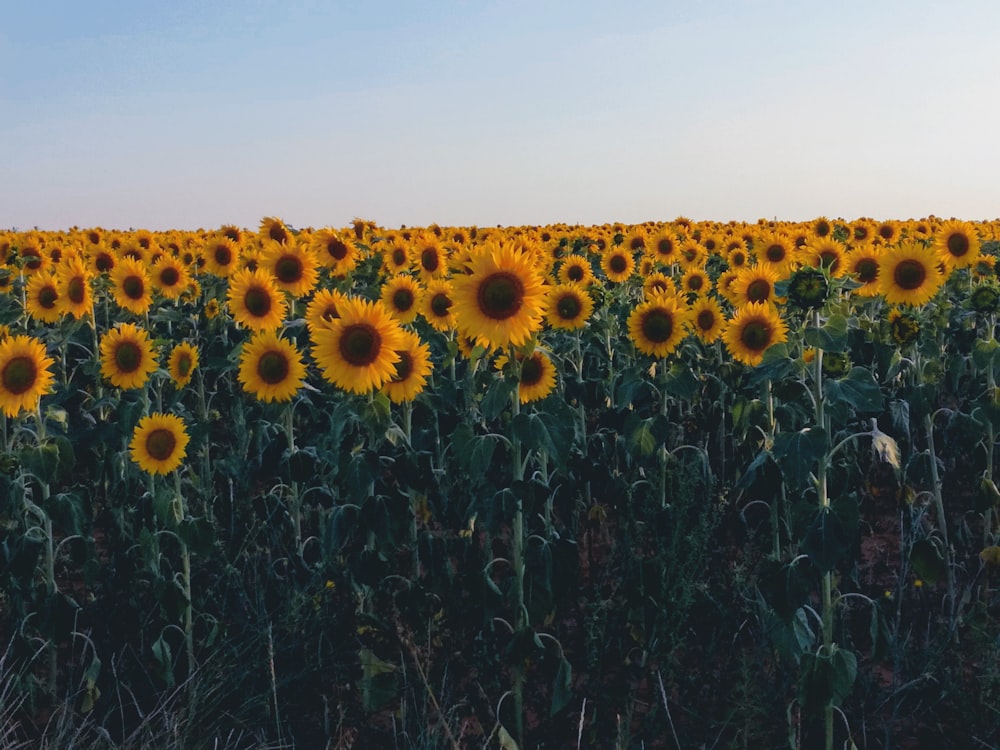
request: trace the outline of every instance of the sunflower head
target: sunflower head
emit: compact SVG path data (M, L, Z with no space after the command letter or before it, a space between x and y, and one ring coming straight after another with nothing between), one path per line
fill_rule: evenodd
M821 308L829 298L831 291L831 285L826 273L823 269L811 266L806 266L794 272L787 283L787 293L788 303L803 310L813 310Z
M916 341L920 334L921 328L920 323L917 317L911 313L906 312L896 309L889 313L889 324L891 336L894 342L901 347L905 347Z
M14 418L22 411L32 411L38 408L40 397L51 390L54 378L49 369L54 363L53 359L47 356L44 346L40 341L25 335L6 336L0 342L0 407L6 416Z
M751 303L741 307L727 324L723 335L726 346L732 356L737 360L749 366L757 366L763 359L764 353L772 346L787 340L787 326L773 305L761 303Z
M969 298L969 307L975 312L981 315L993 315L1000 311L1000 285L994 282L988 282L975 287Z
M142 470L152 474L166 474L178 468L185 456L189 438L183 421L175 415L156 412L141 419L134 432L130 447L131 458Z

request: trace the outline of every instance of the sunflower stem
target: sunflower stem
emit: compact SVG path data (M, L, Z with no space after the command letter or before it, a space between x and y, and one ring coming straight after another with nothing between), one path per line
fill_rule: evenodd
M292 469L290 460L289 467L290 507L294 530L295 549L298 554L302 555L302 533L301 512L299 500L298 482L291 474ZM289 458L293 456L295 452L294 427L294 400L290 400L284 411L285 429L288 444Z
M953 552L950 544L943 502L942 485L938 469L934 438L934 423L932 414L926 414L924 420L930 463L931 476L936 515L945 550L945 561L947 572L948 600L949 604L949 630L956 643L958 636L956 625L956 596L953 563Z
M195 666L193 624L193 609L191 583L191 559L189 547L181 534L177 534L180 545L182 562L182 586L185 602L183 615L186 652L188 665L188 674L193 673ZM187 515L179 472L175 470L174 475L176 499L178 506L178 513L182 522Z
M524 598L524 531L523 508L521 493L517 492L512 534L512 565L514 573L514 601L516 609L516 621L515 633L520 633L528 626ZM523 747L524 665L519 663L515 667L513 693L515 717L515 737L519 748ZM522 461L522 443L511 428L511 442L513 457L513 481L520 484L524 477L524 465ZM520 397L516 388L512 395L512 424L520 412ZM510 361L516 363L515 350L511 346Z

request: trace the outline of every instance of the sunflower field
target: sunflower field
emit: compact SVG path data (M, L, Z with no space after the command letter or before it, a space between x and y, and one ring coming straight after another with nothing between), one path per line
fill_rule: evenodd
M269 216L256 229L0 231L0 747L175 748L790 748L993 747L1000 745L1000 540L1000 502L994 454L999 426L1000 223L951 219L722 223L678 219L638 225L384 228L360 218L344 228L298 229Z

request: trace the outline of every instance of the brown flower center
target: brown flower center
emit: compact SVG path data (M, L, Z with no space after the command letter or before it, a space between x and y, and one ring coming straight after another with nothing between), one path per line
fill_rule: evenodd
M968 237L962 233L957 232L949 235L946 242L948 253L952 256L958 258L962 257L967 254L970 250L971 245Z
M927 269L924 264L917 260L913 259L905 259L897 264L894 270L893 277L895 282L898 287L906 291L912 291L920 288L927 278Z
M477 294L478 310L485 316L493 320L502 321L514 316L520 309L524 301L524 285L518 276L510 272L500 271L490 275L480 283Z
M532 387L541 381L544 374L544 367L541 355L537 354L532 354L529 358L523 361L521 365L520 378L521 385Z
M58 293L54 286L45 286L39 291L37 299L40 306L47 310L55 309L58 299Z
M166 461L173 455L177 445L177 438L171 430L164 428L159 428L151 431L147 436L146 441L146 451L150 457L157 461Z
M660 344L669 340L674 330L674 322L673 317L670 312L661 308L648 311L643 317L641 324L641 330L645 338L655 344Z
M14 357L8 361L0 374L4 390L15 395L20 395L30 390L36 383L38 376L38 371L35 361L30 357L21 355Z
M274 269L275 275L280 282L288 284L299 282L303 277L304 271L304 265L299 257L292 255L283 255L275 264Z
M114 352L114 360L118 371L122 373L127 374L134 372L139 369L143 359L143 350L136 342L125 341L118 344Z
M370 365L378 358L381 347L381 337L378 331L369 323L355 323L345 327L339 341L339 351L342 358L352 366L361 367Z
M251 316L258 318L262 318L268 315L271 310L273 302L271 293L265 288L255 286L248 289L244 296L244 305Z
M431 310L435 316L443 318L447 316L452 305L452 300L444 292L439 292L432 297L430 305Z
M752 320L744 325L740 333L740 342L749 350L755 352L760 352L766 349L770 344L772 337L772 330L770 326L766 321L760 320Z
M159 277L161 286L168 288L175 286L180 281L180 274L177 269L171 266L169 266L161 270Z
M716 317L713 311L705 309L699 312L696 318L696 323L699 329L703 331L710 331L716 322Z
M400 360L396 364L396 373L391 382L404 382L409 378L413 371L413 361L409 352L405 351L399 351Z
M338 261L342 260L348 255L348 247L341 239L333 238L326 243L326 251L331 257Z
M770 282L765 279L755 279L748 285L746 293L748 301L753 302L762 302L767 301L770 297L772 289Z
M121 287L125 296L132 300L138 301L142 299L145 293L145 284L143 279L137 275L131 275L123 279Z
M82 304L86 298L86 284L84 278L80 276L73 276L67 284L67 296L73 304Z
M412 291L407 288L400 288L395 290L392 296L392 302L393 308L399 312L405 313L411 309L415 303L415 299Z
M289 375L290 369L290 364L286 355L280 351L267 351L259 357L257 364L257 374L263 381L269 385L276 385L285 381Z
M582 306L580 301L575 294L565 294L557 300L556 308L558 316L563 320L575 320L580 314L582 310Z
M440 263L439 253L433 248L425 248L421 254L421 266L427 271L432 273L438 270Z

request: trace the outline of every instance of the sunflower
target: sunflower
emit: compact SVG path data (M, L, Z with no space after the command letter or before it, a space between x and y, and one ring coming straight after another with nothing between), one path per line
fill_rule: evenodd
M744 242L740 239L740 244L728 250L726 254L727 263L730 268L738 270L749 265L750 257Z
M45 252L42 241L38 236L28 235L21 239L18 249L18 256L24 275L32 275L36 273L46 272L51 269L52 263L50 255Z
M34 411L38 408L41 396L50 392L54 378L48 368L54 364L53 359L47 356L44 345L39 341L27 335L15 335L0 339L0 407L7 417L16 418L21 410Z
M447 269L444 251L438 239L432 234L426 234L418 240L415 246L415 259L417 268L423 281L442 277Z
M381 301L400 323L410 323L415 319L419 309L420 288L416 281L408 275L401 274L393 277L386 281L382 288Z
M287 311L286 301L279 291L270 273L262 269L251 270L243 269L234 274L230 280L227 295L227 300L230 312L237 323L254 331L278 328L284 319Z
M635 269L635 261L631 252L625 247L621 245L615 245L610 247L601 255L600 266L607 280L613 283L621 283L627 280L633 273Z
M333 229L327 228L316 231L312 236L310 245L316 258L322 266L328 269L334 277L345 276L357 266L358 252L353 241L348 237Z
M197 347L187 342L183 342L174 347L169 358L168 369L175 386L178 390L186 386L190 381L195 370L199 363L199 353Z
M658 296L639 304L630 314L627 323L629 334L636 347L640 352L656 357L666 357L676 349L686 334L685 326L688 322L689 311L672 296Z
M309 248L293 244L287 245L268 243L261 260L262 267L269 271L273 278L276 286L296 298L307 295L315 288L318 280L318 261Z
M878 223L874 231L874 238L876 238L884 245L888 246L893 244L900 239L901 228L899 222L892 220Z
M800 249L798 259L807 265L827 269L832 277L840 277L845 274L846 268L844 263L845 247L839 242L831 237L821 239L813 239Z
M548 306L547 321L552 328L566 330L574 330L584 327L592 314L594 306L593 300L584 288L577 284L560 284L551 288L548 294Z
M721 335L725 320L721 307L716 299L712 297L705 296L698 299L692 306L690 310L690 317L691 325L696 335L706 344L710 344L716 341Z
M845 255L844 264L846 274L863 285L851 291L855 294L862 297L873 297L878 295L880 291L879 276L879 264L880 250L872 244L862 244L852 249Z
M947 269L970 267L976 264L980 253L980 241L973 225L969 222L954 220L943 222L934 239L934 247L945 263Z
M678 250L678 260L682 269L687 270L693 267L703 267L707 259L707 252L703 246L697 241L693 239L688 239L681 244Z
M93 310L93 292L91 286L91 274L83 259L79 255L65 258L59 265L56 278L59 295L59 301L62 311L78 320Z
M208 241L202 251L206 271L222 278L229 277L241 267L241 246L228 236L219 236Z
M642 254L646 251L647 245L647 239L645 230L641 227L633 227L623 240L622 245L633 257L638 254Z
M312 354L327 380L347 391L362 394L381 387L396 374L395 366L401 357L396 352L404 347L404 330L380 302L371 302L357 298L348 298L337 307L340 316L311 331L313 343Z
M149 311L152 304L151 281L144 263L130 256L126 256L120 259L111 273L112 288L115 301L120 307L138 315L142 315Z
M729 270L721 273L716 280L715 285L715 289L718 295L734 306L738 306L741 302L735 293L734 286L740 272L736 270Z
M421 341L415 333L404 331L404 346L396 351L400 358L395 367L395 374L382 386L382 390L393 403L401 403L413 400L424 388L432 368L429 346Z
M275 242L281 245L289 245L294 244L295 240L294 236L291 231L280 218L274 217L264 217L261 221L258 233L259 239L263 242Z
M654 235L647 245L647 252L649 256L659 263L666 265L670 265L678 261L678 256L679 244L669 231L663 230Z
M292 342L279 338L275 330L265 330L254 335L243 347L240 359L238 378L245 390L264 402L286 402L291 400L301 387L305 379L306 369L300 353Z
M748 303L766 303L775 301L775 285L779 279L778 274L773 270L765 265L759 265L755 267L748 267L738 271L737 275L730 288L733 295L735 307Z
M787 325L773 305L761 303L751 303L740 307L726 325L723 334L723 339L729 352L734 359L749 366L756 366L762 361L765 351L773 345L787 340Z
M444 279L435 279L428 282L423 292L419 296L420 311L423 316L434 329L443 332L451 330L455 324L455 318L453 312L453 293L451 283Z
M889 324L890 334L893 340L898 346L903 347L910 345L919 337L921 329L920 322L916 316L910 313L902 311L898 309L894 309L890 311L887 319Z
M186 454L186 449L189 439L183 420L176 415L155 412L142 418L136 427L130 445L131 458L144 471L151 474L166 474L178 468Z
M815 238L824 239L832 236L833 230L834 228L832 222L824 216L813 220L810 225L810 231Z
M100 343L101 372L114 386L124 389L132 389L142 387L158 366L151 341L146 331L128 323L124 323L105 334Z
M680 285L682 291L686 294L700 296L704 295L709 291L711 284L709 277L703 268L698 267L694 267L687 270L682 277Z
M672 277L662 272L657 271L646 275L643 279L643 293L646 298L662 295L668 295L672 296L676 294L677 290L675 283Z
M863 218L854 222L849 226L850 238L853 245L865 245L871 242L876 237L872 222L868 219Z
M306 324L310 331L322 326L330 320L339 317L338 308L348 297L337 290L319 289L307 306L305 316Z
M152 283L166 299L179 299L191 281L189 272L184 264L177 258L168 254L164 254L152 266Z
M398 274L410 269L412 261L409 247L405 240L399 237L392 238L383 251L382 258L382 265L386 272L390 274Z
M887 302L891 304L907 304L920 307L932 298L944 282L944 277L939 265L939 258L933 250L913 241L905 241L895 247L883 251L879 261L879 277L880 289Z
M557 274L559 281L563 283L575 283L584 286L589 286L594 280L594 274L588 259L582 256L576 255L569 255L562 261Z
M53 323L59 320L63 312L60 302L57 279L54 273L42 272L30 276L25 289L25 310L30 316L44 323Z
M457 275L452 282L455 295L454 305L457 327L463 335L473 338L486 347L503 347L509 344L522 345L540 328L545 310L546 288L530 257L508 245L491 242L478 248L470 257L470 273Z
M519 402L523 404L543 399L551 393L556 383L556 369L550 358L539 349L534 349L528 356L516 352L515 357L517 363L518 391ZM497 370L503 370L509 362L507 355L500 355L494 365Z
M754 243L754 251L759 265L771 268L780 278L784 276L792 265L796 256L796 248L791 238L781 233L770 231L762 234Z

